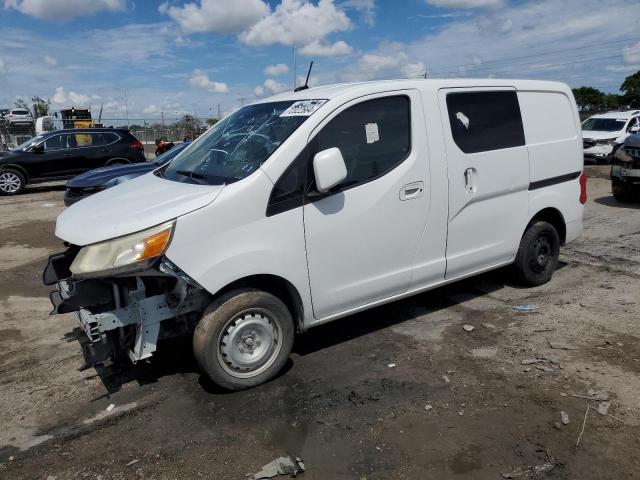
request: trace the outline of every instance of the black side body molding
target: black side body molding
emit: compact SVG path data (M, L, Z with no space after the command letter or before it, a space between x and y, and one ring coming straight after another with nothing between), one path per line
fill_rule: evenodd
M528 189L529 191L550 186L553 185L570 181L577 179L583 173L581 171L576 172L559 176L533 182L531 182Z

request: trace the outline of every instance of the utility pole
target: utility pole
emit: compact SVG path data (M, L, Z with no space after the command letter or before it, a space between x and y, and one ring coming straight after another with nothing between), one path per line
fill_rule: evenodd
M217 119L220 120L221 116L221 105L219 102L217 105Z
M241 107L245 106L244 105L244 103L246 99L243 97L241 97L237 100L239 100L240 106Z
M127 125L127 130L129 127L129 123L128 106L127 93L125 88L124 92L125 104L125 110Z
M296 47L297 46L293 45L293 88L295 91L297 81L296 78L297 63L296 62Z
M165 112L161 111L161 123L164 130L165 124L164 117L164 113Z

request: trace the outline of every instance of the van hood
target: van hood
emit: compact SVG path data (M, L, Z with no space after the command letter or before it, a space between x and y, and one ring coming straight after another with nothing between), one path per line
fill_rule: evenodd
M91 196L73 205L61 213L57 218L55 236L72 244L82 246L137 232L176 218L208 205L218 196L225 185L199 185L172 181L161 178L149 173Z

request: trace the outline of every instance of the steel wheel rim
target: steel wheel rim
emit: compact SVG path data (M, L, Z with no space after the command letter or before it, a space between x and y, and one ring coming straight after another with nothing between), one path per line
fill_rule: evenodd
M261 374L272 366L281 350L283 341L282 329L273 314L263 309L250 309L236 315L226 324L219 337L217 352L219 362L225 372L236 378L250 378Z
M6 193L15 193L20 189L21 185L21 180L19 176L11 172L4 172L0 174L0 190Z
M541 234L534 240L531 251L531 255L530 266L533 271L538 274L545 272L550 267L553 254L553 249L552 240L547 235Z

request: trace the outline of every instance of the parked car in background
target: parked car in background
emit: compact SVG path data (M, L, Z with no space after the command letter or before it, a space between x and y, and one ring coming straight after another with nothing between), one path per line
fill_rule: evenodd
M640 135L630 135L625 141L621 148L618 149L612 161L611 173L612 191L615 199L621 202L631 202L640 200Z
M10 151L0 152L0 195L14 195L21 192L27 184L58 180L66 180L88 170L109 165L146 162L142 144L127 129L95 128L83 129L61 130L44 133L32 138Z
M28 110L22 109L12 109L5 115L5 119L11 124L33 124L34 120L33 116L31 114Z
M122 183L154 170L166 164L179 154L189 144L188 142L177 145L172 149L157 157L153 162L122 165L113 165L88 171L75 177L67 182L66 189L64 196L64 202L66 206L70 206L80 200L98 192Z
M0 109L0 119L5 119L6 115L9 114L10 110L11 109L1 108Z
M284 93L239 109L217 123L166 166L77 203L58 216L55 233L68 249L50 257L43 276L45 284L58 286L50 295L55 314L75 311L88 340L83 345L87 367L114 357L144 360L155 352L159 338L192 334L195 357L203 371L218 385L235 391L271 380L287 362L296 332L509 264L520 284L538 286L548 282L556 269L560 248L581 235L586 189L579 118L571 89L562 83L533 81L445 79L387 81L334 85Z
M629 135L640 132L640 110L633 110L622 112L609 112L604 114L600 114L590 117L582 123L582 128L584 155L585 160L592 160L610 162L617 150L624 142Z

